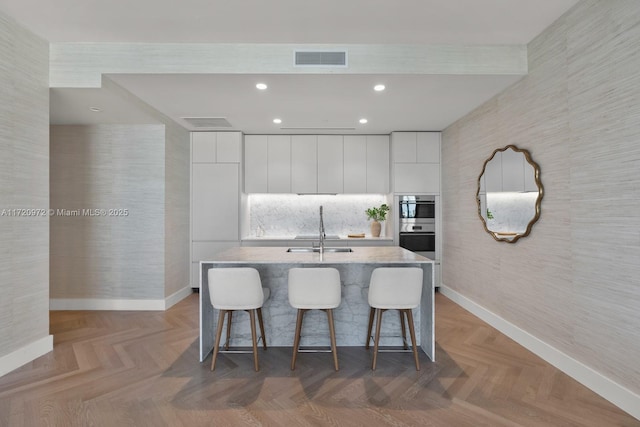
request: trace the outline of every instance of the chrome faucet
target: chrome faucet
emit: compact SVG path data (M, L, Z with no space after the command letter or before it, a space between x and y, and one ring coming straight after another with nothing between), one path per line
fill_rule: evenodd
M321 260L324 252L324 241L326 236L325 233L324 225L323 220L323 206L320 206L319 210L320 212L319 236L319 251Z

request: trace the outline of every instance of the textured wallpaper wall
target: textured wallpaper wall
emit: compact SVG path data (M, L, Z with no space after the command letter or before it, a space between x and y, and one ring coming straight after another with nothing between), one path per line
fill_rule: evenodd
M70 214L58 213L51 218L51 298L163 299L165 276L164 254L165 236L165 130L163 125L95 125L91 126L51 126L51 208L57 211L69 210ZM83 210L105 210L95 215L86 214Z
M580 3L529 44L529 75L444 131L442 147L444 241L443 284L632 391L640 394L640 315L640 142L640 2L617 0L603 1L587 0ZM541 177L545 190L541 216L530 236L512 244L495 242L483 229L477 214L475 198L476 182L484 161L495 149L513 143L529 151L541 168Z
M0 357L10 354L49 336L49 218L41 212L49 208L49 106L48 69L49 49L48 44L24 29L5 15L0 13L0 137L0 212L4 211L0 218ZM35 209L31 213L17 214L16 209ZM19 358L28 357L22 352Z

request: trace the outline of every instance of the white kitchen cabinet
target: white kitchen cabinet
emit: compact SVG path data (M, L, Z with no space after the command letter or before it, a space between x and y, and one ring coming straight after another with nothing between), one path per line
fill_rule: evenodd
M370 135L366 136L340 135L246 135L245 139L245 193L332 193L385 194L389 192L389 137L385 135Z
M267 135L245 135L245 182L244 184L246 193L267 193L268 189L268 169L267 164L268 150Z
M242 144L242 134L238 132L193 132L191 136L191 150L192 154L191 171L191 269L190 285L195 288L199 287L200 281L199 261L210 259L219 251L240 245L239 234L240 179Z
M267 190L270 193L291 193L291 137L288 135L268 135L267 168L267 181L268 179Z
M345 135L344 138L343 156L344 154L343 168L344 170L343 175L344 179L343 188L343 193L367 193L367 137L360 135Z
M216 147L217 137L215 132L191 132L192 146L192 162L207 162L212 163L216 162Z
M366 156L366 193L385 194L389 192L389 184L390 170L389 155L390 151L389 144L389 137L386 135L368 135L366 138L367 147Z
M192 168L192 232L193 240L239 240L239 164L193 163Z
M318 192L317 153L317 136L313 135L293 135L291 138L291 191L294 193L308 193L312 194Z
M242 132L216 132L217 141L216 142L216 162L221 163L241 163L242 157Z
M344 191L343 182L343 170L344 166L343 159L343 135L318 135L317 139L318 149L318 193L341 193Z
M192 142L192 162L197 163L239 163L241 160L242 132L194 132L191 134Z
M534 167L525 160L524 163L524 191L529 192L538 192L539 190L537 185L535 181L535 171Z
M436 193L440 193L440 165L428 163L403 163L394 165L394 190L396 193L407 194Z
M440 193L440 132L392 132L392 159L393 192L403 194Z
M416 163L440 163L440 132L416 132Z
M394 163L415 163L417 158L417 139L416 132L392 132L393 144L393 159Z

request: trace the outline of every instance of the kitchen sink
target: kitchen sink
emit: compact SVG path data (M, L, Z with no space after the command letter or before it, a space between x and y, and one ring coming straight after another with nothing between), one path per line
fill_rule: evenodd
M303 234L295 236L296 241L297 240L319 240L319 234L317 233L315 234ZM325 239L334 240L338 240L340 239L339 235L337 235L327 234L326 236L325 234Z
M287 252L296 253L305 253L320 252L320 247L293 247L287 249ZM325 247L323 252L332 253L349 253L354 251L350 248L346 247Z

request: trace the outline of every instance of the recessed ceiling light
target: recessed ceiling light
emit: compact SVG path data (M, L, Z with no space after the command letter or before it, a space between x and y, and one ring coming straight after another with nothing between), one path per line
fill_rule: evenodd
M365 124L369 121L365 118L361 118L359 121L359 123L364 124Z
M273 123L278 124L282 123L282 120L279 118L275 118L274 120L273 118Z
M96 107L90 107L89 110L93 112L101 112L102 110L100 108Z
M374 86L374 90L377 91L381 91L385 90L385 85L382 84L378 84Z
M257 89L261 90L265 90L267 89L267 85L264 83L257 83L256 86Z

